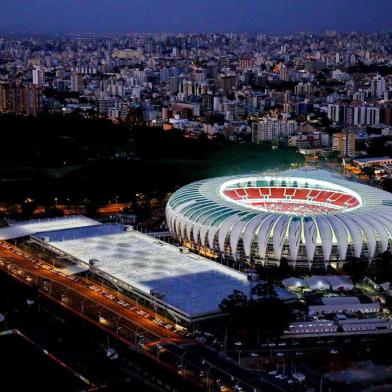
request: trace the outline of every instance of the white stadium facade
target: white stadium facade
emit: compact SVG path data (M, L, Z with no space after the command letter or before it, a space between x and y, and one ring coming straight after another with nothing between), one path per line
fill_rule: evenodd
M250 263L276 264L285 257L292 267L326 267L330 264L340 266L347 260L353 257L371 261L374 257L390 248L392 244L392 194L379 189L355 182L349 181L340 176L322 170L303 168L278 173L273 175L246 175L214 178L192 183L179 189L169 199L166 209L166 216L169 229L180 242L204 255L212 257L222 257Z

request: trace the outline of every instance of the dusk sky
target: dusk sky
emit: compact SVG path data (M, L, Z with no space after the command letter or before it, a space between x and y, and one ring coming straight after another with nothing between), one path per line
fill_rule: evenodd
M344 31L360 30L365 31L378 31L392 28L392 0L220 0L0 0L0 32L54 33L65 32L231 32L289 33L299 31L324 31L329 28Z

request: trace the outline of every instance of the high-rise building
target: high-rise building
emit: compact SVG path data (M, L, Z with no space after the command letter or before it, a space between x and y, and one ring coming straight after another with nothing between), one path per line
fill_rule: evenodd
M19 83L4 83L0 85L0 111L3 112L17 113L17 114L37 116L43 110L42 99L42 89L38 86L32 84L26 85Z
M223 76L219 78L219 86L223 93L226 94L232 91L233 88L237 86L236 85L237 81L236 76Z
M255 61L251 58L244 58L239 60L239 69L242 71L244 71L252 69L254 62Z
M32 72L32 76L33 84L37 86L43 86L45 82L44 71L40 68L34 68Z
M350 125L360 126L371 125L376 125L380 124L380 108L367 105L363 105L359 106L356 105L344 106L345 124Z
M284 81L288 81L289 79L289 72L288 67L284 64L282 63L280 66L280 79Z
M371 81L371 96L374 98L382 99L384 97L384 93L386 89L386 82L385 78L379 75L376 75Z
M9 108L11 107L10 96L11 98L10 94L9 89L10 91L10 85L5 83L1 83L0 86L0 112L6 112L10 110Z
M392 106L388 105L387 105L383 107L381 112L382 114L382 123L388 125L392 125Z
M335 104L328 104L328 118L332 121L336 123L342 123L344 120L344 109L343 105Z
M355 133L347 131L343 132L333 134L332 149L334 151L339 151L341 156L344 157L348 156L349 157L355 156L355 145L356 137Z
M294 87L294 91L295 95L309 95L313 94L314 90L314 89L313 85L310 82L306 83L300 82Z
M43 110L42 95L42 90L39 86L33 85L29 85L25 86L25 112L27 115L36 116Z
M293 120L281 120L273 118L263 118L260 122L256 122L252 124L252 140L254 143L258 143L266 141L278 141L282 138L293 134L297 132L298 128L297 122Z
M71 75L71 89L69 89L73 92L82 92L84 87L83 86L83 82L82 75L78 73L74 72Z

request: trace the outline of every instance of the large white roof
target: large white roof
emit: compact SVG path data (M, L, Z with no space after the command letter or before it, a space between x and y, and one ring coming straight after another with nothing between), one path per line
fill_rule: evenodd
M54 218L25 221L0 229L0 240L6 240L28 236L37 233L45 231L49 231L72 228L83 227L95 225L99 225L100 223L84 216L72 216L68 217Z
M241 291L248 295L250 290L250 284L245 275L206 259L191 253L181 253L179 248L153 238L136 231L126 231L119 225L101 225L100 227L72 230L67 230L51 233L41 233L40 236L49 236L51 245L73 256L86 263L91 259L98 260L95 267L117 279L149 295L151 289L157 289L165 294L163 301L191 317L219 311L219 303L236 289Z

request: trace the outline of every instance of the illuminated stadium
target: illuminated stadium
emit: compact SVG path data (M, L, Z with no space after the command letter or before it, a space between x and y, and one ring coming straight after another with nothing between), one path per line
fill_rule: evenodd
M392 239L392 194L376 188L350 181L326 171L305 168L283 172L276 175L247 175L215 178L192 183L176 191L169 200L166 210L166 216L169 229L180 242L200 253L214 258L221 257L253 263L275 264L285 257L293 267L326 266L331 263L339 265L350 257L371 260L380 253L390 248Z

